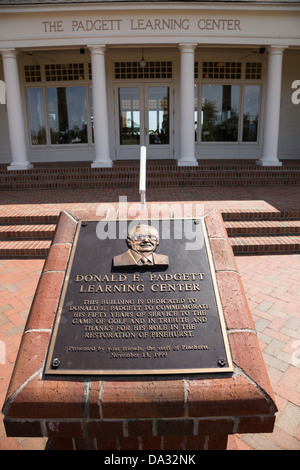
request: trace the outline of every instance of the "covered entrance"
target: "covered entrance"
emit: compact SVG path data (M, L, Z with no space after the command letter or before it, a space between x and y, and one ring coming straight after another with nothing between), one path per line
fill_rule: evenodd
M300 137L298 129L300 107L298 102L299 90L299 5L264 6L263 11L253 4L246 11L242 5L233 9L226 1L212 9L202 2L145 2L141 3L119 2L101 2L70 5L40 7L35 4L23 5L21 9L15 5L24 1L16 0L13 5L8 1L1 5L0 33L0 84L5 82L5 105L0 103L0 163L7 164L9 170L28 170L36 163L71 162L89 162L92 168L111 168L115 161L138 160L141 146L147 146L147 160L172 160L179 167L196 167L204 161L231 159L244 161L252 160L261 166L282 166L281 160L299 159Z
M114 94L115 100L115 116L119 116L115 121L116 128L115 133L115 147L116 159L133 159L139 157L140 150L140 146L146 146L147 150L147 158L154 159L173 158L173 123L171 118L173 114L172 89L172 85L163 83L158 84L148 83L131 85L124 83L115 86Z

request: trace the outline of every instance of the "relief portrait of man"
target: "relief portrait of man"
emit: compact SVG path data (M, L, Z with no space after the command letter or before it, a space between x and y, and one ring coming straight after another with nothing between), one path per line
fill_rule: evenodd
M159 235L157 230L153 227L148 225L138 224L129 230L127 238L129 249L125 252L113 258L113 267L138 266L169 266L169 259L166 255L154 253L159 243Z

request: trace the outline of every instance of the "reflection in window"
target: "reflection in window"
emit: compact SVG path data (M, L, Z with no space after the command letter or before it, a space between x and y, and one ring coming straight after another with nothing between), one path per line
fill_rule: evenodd
M194 90L194 120L195 138L195 142L199 141L198 140L198 87L195 83Z
M239 106L240 85L202 85L202 141L225 142L231 142L238 141Z
M148 92L148 113L149 135L149 144L169 144L169 87L149 87Z
M45 114L44 107L43 92L43 88L28 88L27 91L28 104L30 125L31 139L31 145L42 145L46 144Z
M55 88L47 88L49 118L51 137L51 144L72 144L87 143L87 115L86 104L85 87L59 87Z
M246 85L244 91L244 98L243 121L243 142L257 142L258 130L259 107L260 93L260 85Z
M92 87L90 87L90 115L91 121L92 139L92 143L94 143L94 117L93 102L93 98Z
M139 92L139 87L119 87L119 107L120 129L120 145L140 145L140 115Z

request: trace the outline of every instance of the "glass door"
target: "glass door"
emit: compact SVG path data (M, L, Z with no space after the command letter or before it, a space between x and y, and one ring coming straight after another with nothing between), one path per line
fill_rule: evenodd
M121 147L126 146L134 146L141 145L141 129L140 88L138 87L119 87L118 92L119 114L119 144Z
M117 91L118 127L118 132L116 132L116 155L117 159L134 159L139 158L140 152L140 146L146 146L147 150L147 158L154 159L173 158L173 150L170 140L170 86L164 85L155 86L146 84L135 86L118 86Z
M150 86L146 88L148 93L147 100L148 105L147 110L147 124L146 133L148 133L147 144L150 146L163 145L169 145L169 86Z

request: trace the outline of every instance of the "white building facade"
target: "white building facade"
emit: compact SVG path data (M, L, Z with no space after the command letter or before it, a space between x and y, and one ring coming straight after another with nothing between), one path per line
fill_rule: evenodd
M203 160L225 159L254 160L262 166L281 166L282 160L300 159L300 26L300 2L123 2L108 1L88 2L42 2L3 0L0 4L0 50L2 58L0 77L3 89L0 102L0 163L13 170L29 169L37 162L91 162L92 167L111 167L115 161L139 159L140 146L147 146L147 159L173 159L180 166L196 166Z

